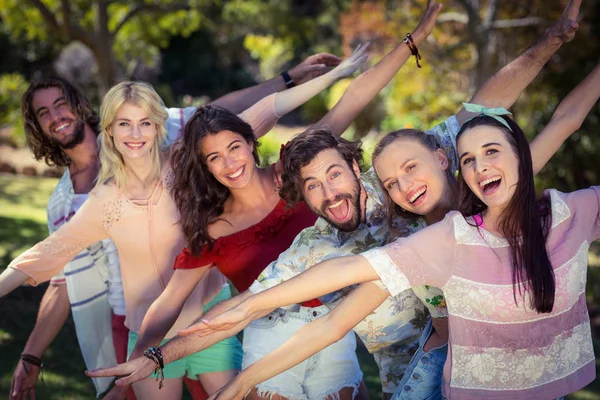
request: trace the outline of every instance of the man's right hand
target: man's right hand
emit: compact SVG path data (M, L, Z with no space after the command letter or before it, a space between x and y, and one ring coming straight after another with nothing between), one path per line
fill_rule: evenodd
M40 371L40 368L34 365L28 363L20 359L12 376L11 389L9 396L9 400L26 400L28 399L35 400L35 389Z
M137 358L130 360L125 363L119 364L115 366L102 368L85 372L87 376L95 378L100 377L120 377L114 384L119 387L126 387L129 385L147 378L154 372L156 365L153 361L143 356Z

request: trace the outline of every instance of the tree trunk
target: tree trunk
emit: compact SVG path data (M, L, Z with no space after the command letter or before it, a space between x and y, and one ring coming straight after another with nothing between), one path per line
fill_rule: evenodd
M112 38L98 41L91 49L94 55L98 69L97 74L99 98L102 99L105 93L114 85L118 82L123 79L120 68L113 51L113 44L114 40Z

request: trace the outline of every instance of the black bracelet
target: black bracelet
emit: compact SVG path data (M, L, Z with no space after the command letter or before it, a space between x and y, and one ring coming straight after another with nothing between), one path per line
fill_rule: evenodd
M24 361L39 368L43 368L43 364L41 359L35 356L29 354L23 353L20 358Z
M296 86L295 82L293 81L288 72L289 71L284 71L279 75L281 75L284 81L287 88L291 88L295 86Z
M40 375L42 382L44 382L43 369L43 363L41 359L35 356L26 353L22 353L20 357L22 364L23 367L26 373L29 374L29 370L27 367L26 363L37 367L40 369L41 375Z

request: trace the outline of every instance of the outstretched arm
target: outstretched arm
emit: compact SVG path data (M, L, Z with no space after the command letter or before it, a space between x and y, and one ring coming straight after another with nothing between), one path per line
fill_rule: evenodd
M580 128L585 118L600 96L600 64L598 64L591 73L564 98L555 111L550 122L533 140L530 145L532 156L534 173L538 173L556 152L568 137Z
M316 265L287 281L281 283L263 292L249 297L237 306L216 317L212 318L208 315L202 319L204 326L195 326L179 333L184 334L191 332L196 332L200 335L212 334L214 330L230 330L241 322L247 323L261 316L266 312L276 308L294 304L299 304L305 301L323 296L356 283L361 283L379 279L378 275L365 257L360 255L333 258L322 262Z
M387 84L412 55L406 43L399 43L395 48L373 67L363 73L352 82L336 105L319 121L312 126L316 128L328 127L333 134L342 135L352 122ZM412 34L415 43L419 46L431 33L435 25L436 19L442 5L433 0L428 0L427 8L420 22Z
M250 107L261 99L273 93L283 91L287 88L282 76L277 76L267 81L248 88L232 92L213 101L210 104L221 106L237 114L238 114ZM297 86L312 79L322 75L328 71L330 67L337 66L341 60L337 56L325 53L319 53L306 58L303 62L288 71L291 78Z
M234 325L230 329L215 331L208 333L204 331L197 335L178 336L172 339L164 346L160 347L165 365L194 353L203 350L218 342L236 334L246 327L253 320L247 320ZM111 367L103 368L91 371L86 371L86 375L93 377L104 377L123 376L114 383L120 387L127 386L138 381L145 379L154 371L155 365L153 361L145 357L138 357L127 362ZM204 318L211 318L227 311L227 310L236 306L251 295L251 292L247 291L218 304L208 311ZM272 310L266 310L262 315L266 314Z
M341 339L351 330L374 310L384 302L389 295L387 291L380 289L374 282L369 282L360 285L329 313L305 326L275 350L243 371L219 391L214 398L221 400L241 400L248 391L258 384L294 366Z
M176 269L165 289L157 299L151 305L145 315L141 326L138 339L130 357L132 360L143 355L144 350L152 346L158 346L176 321L179 316L187 298L209 270L210 266L209 265L198 268L192 269Z
M86 247L109 236L103 226L103 204L95 198L95 192L91 191L88 199L70 221L66 223L44 240L14 259L8 267L0 276L0 297L9 293L17 287L26 282L36 285L41 282L48 281L62 270L64 266Z
M490 77L484 83L477 91L470 102L483 105L487 107L497 107L510 108L525 89L539 73L543 67L563 44L572 41L579 26L578 22L580 5L582 0L570 0L561 16L554 25L545 31L541 38L517 57ZM461 125L475 115L463 109L457 114L457 119Z
M24 273L18 270L11 268L6 268L0 275L0 297L5 296L14 290L28 281L29 277Z

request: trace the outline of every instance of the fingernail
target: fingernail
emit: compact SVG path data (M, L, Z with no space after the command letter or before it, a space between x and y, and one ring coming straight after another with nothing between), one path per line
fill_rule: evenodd
M210 323L210 320L206 319L204 319L203 317L202 322L206 324Z

